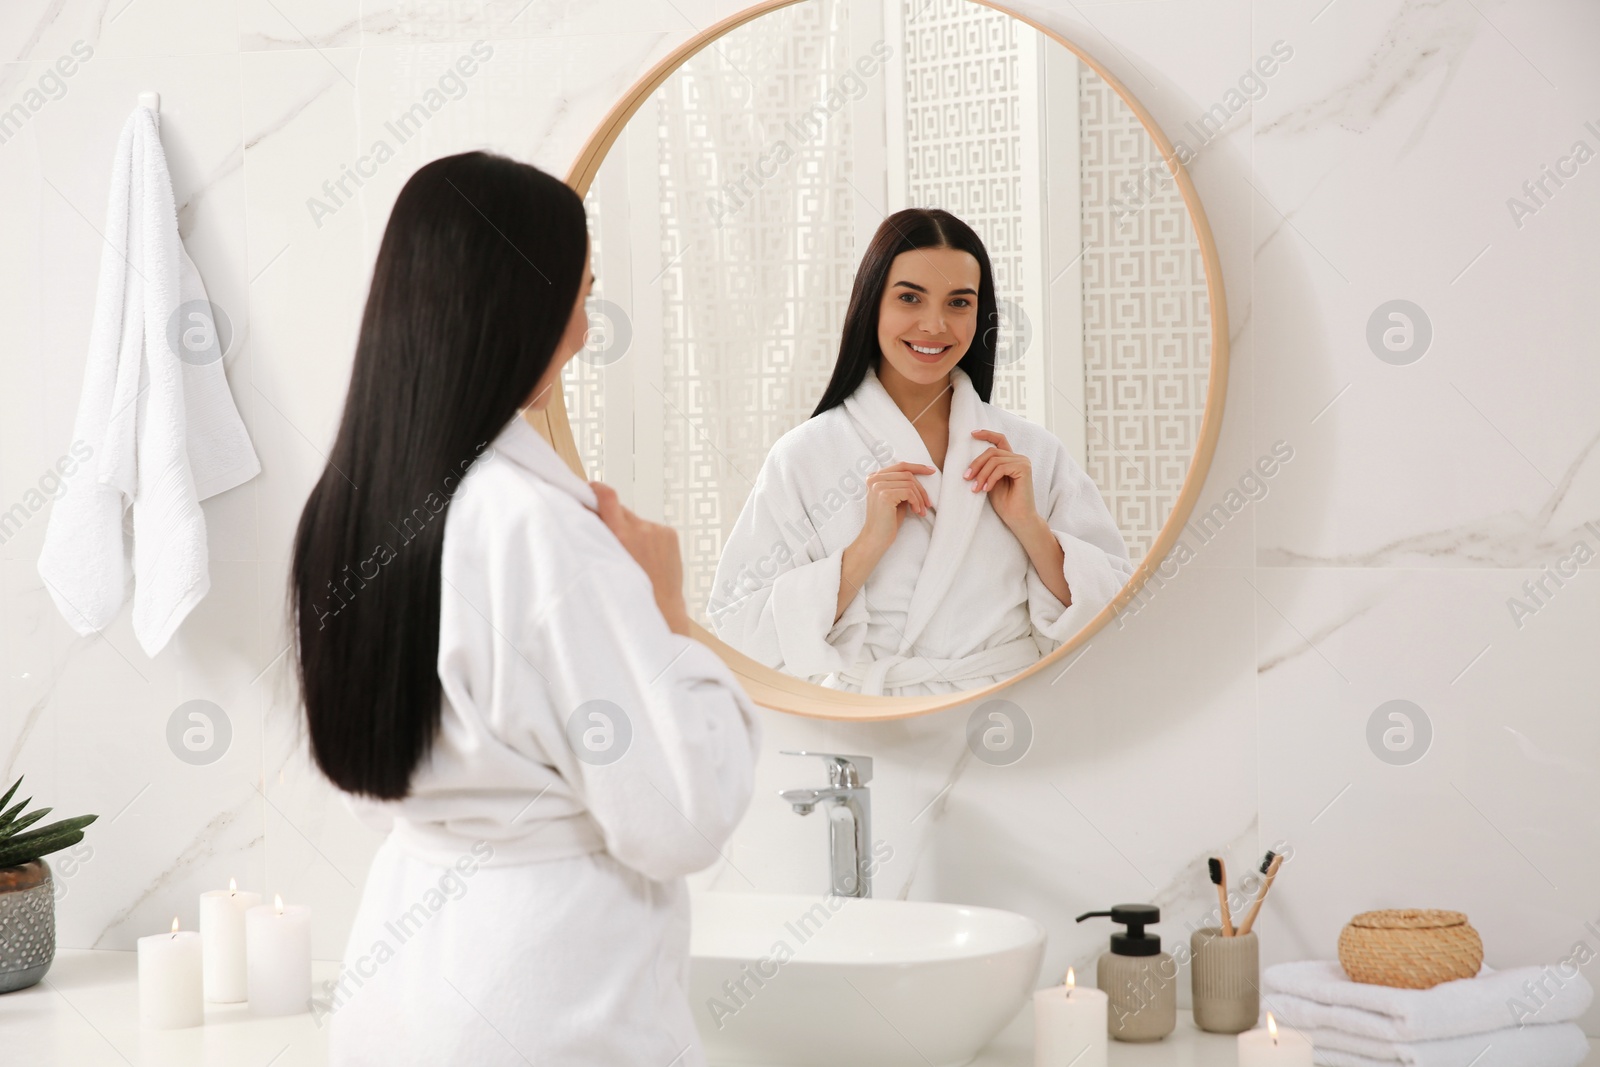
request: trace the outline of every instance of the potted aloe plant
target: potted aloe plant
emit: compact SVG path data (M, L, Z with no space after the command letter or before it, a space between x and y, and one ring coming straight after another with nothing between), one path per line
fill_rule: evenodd
M98 818L92 814L59 821L36 829L28 830L53 809L47 807L23 814L32 797L7 808L21 783L21 776L0 799L0 994L28 987L42 980L55 955L54 892L50 867L41 857L78 843L84 837L83 828Z

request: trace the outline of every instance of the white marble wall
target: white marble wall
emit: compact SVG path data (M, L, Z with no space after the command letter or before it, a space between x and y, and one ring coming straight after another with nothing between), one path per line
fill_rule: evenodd
M1068 672L1011 691L1037 728L1033 750L1009 768L978 763L963 743L969 708L897 723L839 726L769 714L757 799L722 863L699 880L728 890L822 890L824 822L796 817L772 792L818 780L819 769L777 750L805 746L873 754L876 833L895 848L877 894L1004 906L1048 925L1047 979L1076 964L1087 976L1109 930L1072 916L1126 900L1159 903L1170 942L1214 904L1204 858L1221 853L1237 878L1277 839L1295 847L1261 923L1265 962L1332 955L1340 927L1356 911L1397 905L1467 911L1496 967L1559 961L1600 921L1599 578L1588 565L1518 627L1506 602L1579 540L1600 552L1600 418L1600 366L1590 310L1600 286L1600 162L1589 162L1518 224L1506 203L1581 140L1600 150L1600 10L1585 0L1171 0L1036 5L1026 10L1098 54L1177 138L1280 39L1294 54L1191 164L1222 255L1234 341L1225 430L1200 506L1209 509L1279 440L1294 456L1242 510L1134 614L1096 637ZM9 0L0 7L0 108L20 100L78 40L94 53L0 150L0 322L0 509L20 500L69 444L93 299L112 145L140 89L158 89L186 245L241 336L227 370L264 468L257 480L206 503L214 589L165 652L148 660L123 619L99 637L77 638L56 614L35 573L45 512L2 545L0 772L64 814L101 813L58 908L62 945L125 948L178 913L192 927L198 891L239 880L314 906L316 955L337 959L376 838L349 817L303 758L286 692L282 590L291 531L337 419L371 259L394 193L423 160L488 146L562 173L605 110L654 60L737 5L726 0ZM346 204L318 224L305 205L478 39L494 49L476 76ZM164 741L168 716L191 698L223 706L235 731L228 754L205 768L177 762ZM1372 310L1396 297L1420 304L1435 330L1426 357L1405 367L1379 361L1365 342ZM1434 728L1427 756L1405 767L1379 761L1367 743L1368 717L1390 699L1416 701Z

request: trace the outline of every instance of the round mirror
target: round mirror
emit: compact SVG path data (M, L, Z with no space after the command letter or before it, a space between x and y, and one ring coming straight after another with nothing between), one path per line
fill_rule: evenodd
M967 701L1063 659L1124 606L1170 547L1193 505L1220 428L1228 340L1220 271L1204 215L1177 150L1124 88L1082 49L1022 18L973 0L786 0L750 9L701 34L651 71L611 113L583 151L570 180L588 201L594 286L589 347L565 371L565 401L542 427L580 473L613 485L630 508L680 531L690 614L762 704L804 714L865 720L921 713Z

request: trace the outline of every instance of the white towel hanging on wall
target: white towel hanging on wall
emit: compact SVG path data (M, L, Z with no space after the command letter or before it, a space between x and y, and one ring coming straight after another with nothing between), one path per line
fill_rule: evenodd
M66 490L53 507L37 569L58 609L79 634L100 631L116 618L133 580L132 629L147 655L155 655L209 589L208 550L201 500L253 478L261 468L228 389L216 330L200 277L179 240L175 202L154 110L143 98L122 129L113 166L94 318L73 440L87 446L91 454L66 481Z

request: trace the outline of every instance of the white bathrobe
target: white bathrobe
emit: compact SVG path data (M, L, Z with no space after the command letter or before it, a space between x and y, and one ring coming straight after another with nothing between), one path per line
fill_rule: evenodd
M835 623L842 552L859 535L865 520L865 477L894 462L934 465L923 440L871 371L845 403L806 421L780 438L770 451L722 553L707 611L720 638L769 666L829 687L892 696L944 693L992 684L1017 673L1074 635L1114 597L1133 573L1125 543L1095 485L1055 436L1034 423L982 401L963 371L954 370L948 448L943 470L919 478L934 506L928 517L906 515L893 544ZM1031 459L1037 509L1062 546L1071 604L1065 607L1040 579L1022 546L989 503L961 474L991 444L971 436L976 428L1004 433L1012 450Z
M720 659L699 642L671 633L656 607L649 580L592 510L594 495L533 428L517 416L504 427L456 490L445 520L438 672L443 687L442 730L404 800L385 803L344 795L349 808L372 826L389 831L371 866L347 944L339 986L313 989L313 1015L329 1024L330 1063L336 1067L464 1064L485 1067L555 1064L601 1067L689 1067L704 1063L687 998L689 915L684 875L712 864L749 803L759 730L754 707Z

